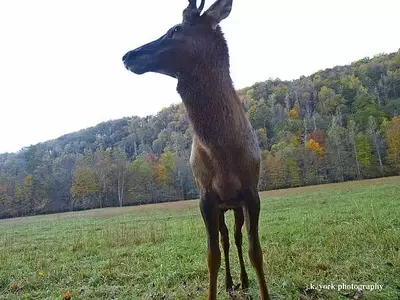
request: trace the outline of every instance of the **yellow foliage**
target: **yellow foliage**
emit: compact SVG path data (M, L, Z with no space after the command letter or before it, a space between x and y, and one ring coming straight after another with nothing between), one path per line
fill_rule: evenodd
M98 190L98 186L96 177L95 173L91 170L89 169L85 169L80 168L76 169L73 175L73 180L71 188L71 193L72 197L86 197L94 194L99 191Z
M260 181L264 188L270 187L277 188L285 184L285 175L283 167L279 157L274 156L267 151L263 151L262 154L263 161L262 162L261 177L261 181Z
M167 180L172 178L174 173L176 169L176 154L172 153L168 148L166 148L160 158L159 162L164 166L167 179Z
M266 138L266 132L264 128L262 128L258 130L259 137L262 141L263 140Z
M168 177L165 166L163 164L157 163L154 168L154 172L156 179L158 183L167 183L168 181Z
M293 137L290 142L291 142L291 144L295 147L296 147L300 146L301 142L301 139L299 135L297 135Z
M31 185L32 183L32 175L29 175L25 177L25 182L24 180L25 185Z
M324 151L323 147L317 142L313 139L309 139L306 144L306 147L311 150L317 153L317 154L322 155Z
M298 110L295 108L294 108L289 111L289 115L290 119L295 120L299 120L300 118Z
M396 116L387 124L386 128L387 150L389 163L396 169L400 169L400 116Z

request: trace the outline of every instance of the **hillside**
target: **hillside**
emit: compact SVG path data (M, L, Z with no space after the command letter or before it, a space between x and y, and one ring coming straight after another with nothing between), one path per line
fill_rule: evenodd
M400 50L396 53L378 55L372 58L365 58L346 66L339 66L291 81L271 79L238 91L240 97L258 136L262 153L262 164L260 189L271 189L385 176L399 174L400 167ZM197 192L188 164L191 140L190 130L183 105L179 104L163 109L156 115L143 118L135 117L104 122L96 126L63 136L57 139L24 148L18 152L0 155L0 217L7 217L120 205L131 205L197 197Z

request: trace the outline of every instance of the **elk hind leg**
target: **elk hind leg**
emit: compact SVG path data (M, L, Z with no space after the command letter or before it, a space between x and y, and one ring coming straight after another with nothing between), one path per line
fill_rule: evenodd
M258 231L260 208L260 201L258 192L255 190L245 189L247 190L242 190L242 194L245 203L243 208L244 216L245 221L248 234L249 259L252 265L256 272L260 293L261 299L264 300L270 299L267 287L263 269L263 255L260 244Z
M233 283L231 274L230 270L229 255L229 234L228 229L225 222L225 212L224 210L220 210L219 223L219 228L221 236L221 242L223 249L224 253L225 265L225 273L226 271L225 283L226 291L230 293L233 291Z
M245 289L244 290L248 288L248 278L245 267L243 258L242 243L242 229L244 222L244 218L242 206L234 210L235 224L234 231L235 243L237 248L240 267L240 274L242 289Z

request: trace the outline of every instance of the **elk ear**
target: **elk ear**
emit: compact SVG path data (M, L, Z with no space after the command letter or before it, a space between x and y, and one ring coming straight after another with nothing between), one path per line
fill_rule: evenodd
M218 0L203 14L205 15L209 18L211 19L211 24L213 28L216 28L219 23L224 19L228 17L231 11L232 5L232 1L234 0Z

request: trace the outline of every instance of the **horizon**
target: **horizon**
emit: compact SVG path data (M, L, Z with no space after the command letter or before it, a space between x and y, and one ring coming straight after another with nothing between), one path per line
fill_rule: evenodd
M154 11L154 2L141 2L139 10L132 0L111 4L89 1L85 3L72 1L67 4L54 3L48 0L32 3L26 1L26 10L20 10L17 2L0 3L0 27L9 28L2 37L4 46L0 50L0 78L2 82L1 94L3 115L0 120L1 136L0 153L15 152L27 147L95 126L100 123L127 117L154 115L163 108L182 101L175 90L176 80L159 74L134 75L124 69L121 59L124 53L160 36L170 27L181 20L181 13L188 0L183 0L167 3L160 0L156 1L159 9ZM221 26L228 42L231 60L231 74L236 90L273 78L290 81L335 66L346 65L363 58L398 51L400 44L396 43L396 8L400 6L395 0L382 0L378 8L365 1L346 2L342 0L322 5L316 1L308 0L300 4L294 1L282 3L265 3L261 0L253 0L248 2L235 2L231 16L222 22ZM293 9L287 10L288 3L292 3ZM213 1L206 1L207 9ZM286 14L274 14L275 10ZM253 54L248 56L250 47ZM21 67L21 58L25 59Z

